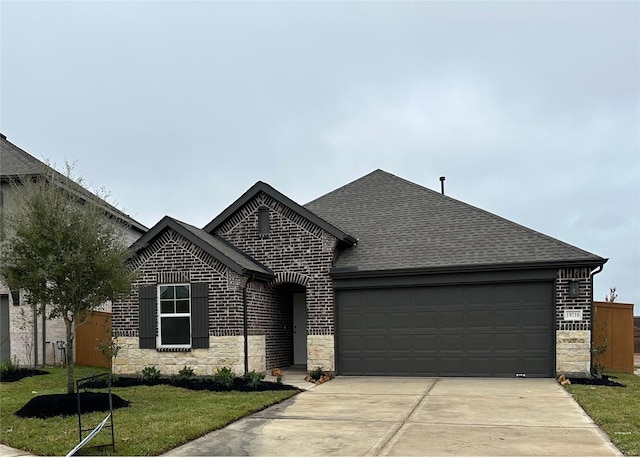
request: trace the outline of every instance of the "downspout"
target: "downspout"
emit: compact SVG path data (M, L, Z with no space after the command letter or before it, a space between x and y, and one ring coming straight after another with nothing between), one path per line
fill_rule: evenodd
M38 318L37 313L37 305L33 303L33 326L34 336L33 334L34 342L33 348L34 356L33 367L37 367L38 361L38 328L37 323L38 325L37 318Z
M252 273L248 278L243 288L243 322L244 344L244 371L245 377L249 372L248 368L249 366L248 353L248 314L247 291L250 282L253 280L254 276Z
M593 353L594 331L595 312L594 301L594 286L593 277L599 273L603 271L603 264L590 272L589 277L591 281L591 292L590 296L591 318L590 329L591 333L590 338L590 374L593 366Z
M42 318L42 367L44 368L46 364L46 349L47 345L46 336L46 306L43 311Z

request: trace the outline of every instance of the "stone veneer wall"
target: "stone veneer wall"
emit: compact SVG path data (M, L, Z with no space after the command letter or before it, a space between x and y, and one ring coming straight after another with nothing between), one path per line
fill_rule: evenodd
M219 367L230 367L237 375L244 374L244 338L240 336L210 336L208 349L194 349L189 352L159 352L152 350L139 348L137 337L119 337L115 340L121 348L114 362L114 373L119 374L139 374L145 367L154 366L165 375L174 375L185 366L191 367L197 375L213 375ZM265 371L265 341L264 336L250 336L249 341L249 355L249 370Z
M592 295L593 280L589 268L568 268L559 269L556 284L556 372L584 376L590 374L591 364L591 329L593 296ZM564 310L582 310L582 320L576 321L564 320ZM579 293L577 298L570 298L569 287L570 281L579 281Z
M307 350L309 357L307 366L312 367L314 359L310 356L315 353L323 354L323 368L334 365L333 345L334 325L332 282L329 273L338 239L323 230L264 193L259 193L218 228L215 233L271 269L276 275L277 279L272 286L285 283L294 283L306 287L307 323ZM269 208L270 230L269 234L259 234L258 215L260 208ZM268 355L273 342L268 336L267 341ZM277 363L268 356L267 365ZM321 336L325 338L315 339L311 336ZM315 345L322 345L317 350ZM325 342L332 341L330 346ZM327 354L331 347L331 355Z
M335 371L335 356L334 335L309 335L307 338L307 369L312 370L319 367L327 371Z

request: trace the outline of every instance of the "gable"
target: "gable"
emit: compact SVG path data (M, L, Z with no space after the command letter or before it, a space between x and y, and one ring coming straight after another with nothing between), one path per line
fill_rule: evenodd
M227 233L233 225L245 220L248 215L254 212L262 205L269 206L281 214L285 215L290 219L311 232L321 230L333 236L339 241L347 245L353 245L358 241L354 237L293 201L267 184L259 181L202 229L210 234L217 233Z
M184 249L192 253L199 252L199 257L211 266L221 265L217 270L221 272L229 269L240 275L253 275L256 279L268 280L273 277L272 272L267 268L224 240L195 227L166 216L151 229L132 246L134 254L130 262L134 267L143 263L146 258L159 249L159 244L165 243L169 240L180 243ZM172 262L180 263L179 255Z
M485 211L380 170L376 171L308 203L305 207L325 219L358 236L358 245L341 250L335 264L337 268L362 270L467 268L475 266L556 265L601 265L607 261L603 258Z

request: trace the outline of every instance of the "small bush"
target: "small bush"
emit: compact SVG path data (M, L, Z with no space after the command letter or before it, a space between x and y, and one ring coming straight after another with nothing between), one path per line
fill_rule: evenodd
M217 369L213 377L214 382L225 387L230 388L233 386L234 381L235 377L235 373L231 369L227 367L217 368Z
M141 379L144 381L154 381L159 379L161 374L160 370L159 370L154 366L148 366L144 368L143 368L141 372Z
M19 368L17 359L13 360L7 357L0 365L0 377L5 378L3 377L16 373Z
M265 378L265 374L261 373L257 373L254 371L252 371L247 373L245 377L248 381L250 386L254 389L258 388L260 382Z
M178 373L179 376L183 378L189 378L193 376L194 375L194 371L191 367L187 366L184 366Z
M311 371L310 372L309 374L311 378L315 380L319 380L325 373L322 369L321 367L317 367Z

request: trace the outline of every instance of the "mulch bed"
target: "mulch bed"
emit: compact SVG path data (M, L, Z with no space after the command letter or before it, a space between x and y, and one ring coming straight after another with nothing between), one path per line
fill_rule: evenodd
M251 386L248 380L241 377L235 377L231 386L226 386L215 382L212 377L192 377L188 378L172 377L163 377L153 380L143 380L135 376L116 376L111 383L112 387L150 386L159 385L169 385L194 390L205 390L221 392L230 391L252 392L253 391L280 391L299 390L299 388L289 385L266 381L259 381L256 387ZM83 383L82 388L103 388L107 387L107 382L104 378Z
M237 376L234 380L232 386L225 386L215 382L211 377L176 378L168 378L162 377L155 380L143 380L134 376L117 376L112 382L112 388L140 386L169 385L193 390L226 391L271 391L300 390L296 387L273 382L261 381L254 387L250 385L248 380ZM58 416L77 415L77 394L53 394L36 396L29 401L19 410L14 414L20 417L48 418ZM104 377L82 383L80 390L80 398L82 413L109 410L108 393L84 391L91 388L107 388L107 381ZM49 374L48 372L35 370L20 369L14 372L22 377L5 381L15 381L28 376ZM130 406L129 402L112 393L112 401L114 409Z
M617 387L626 387L626 385L611 379L616 377L604 375L603 374L602 378L570 378L571 384L584 385L602 386Z
M15 413L16 416L23 417L48 418L58 416L64 416L77 415L77 394L51 394L49 395L42 395L34 397ZM106 411L109 411L109 393L80 392L80 403L82 413ZM113 408L115 409L129 406L129 402L112 393L112 400Z
M50 373L42 370L23 368L18 368L5 373L1 374L0 378L0 382L13 382L18 381L24 378L33 376L42 375L47 375Z

